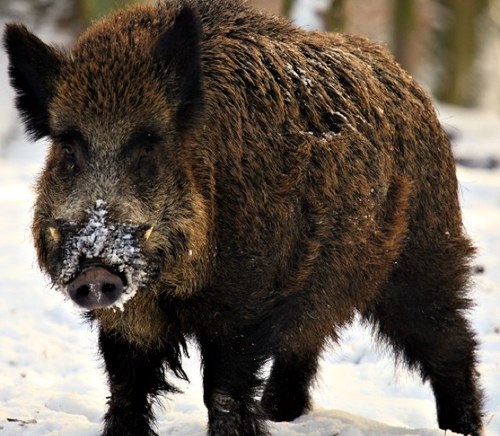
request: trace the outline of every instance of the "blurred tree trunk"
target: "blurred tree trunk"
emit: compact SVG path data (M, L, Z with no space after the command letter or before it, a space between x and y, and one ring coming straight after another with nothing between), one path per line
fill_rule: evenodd
M291 18L291 13L293 8L294 2L294 0L283 0L282 10L282 14L287 17L290 18Z
M328 31L332 31L341 32L345 31L347 19L347 0L331 0L330 6L328 8L324 16L325 30Z
M478 21L487 8L489 0L437 0L440 7L439 27L436 33L438 67L437 72L437 81L434 92L438 99L448 103L462 105L471 105L475 103L476 92L474 92L475 84L475 67L474 62L477 56L478 48Z
M400 64L408 71L415 71L417 59L414 55L415 51L415 33L416 25L415 0L393 0L393 33L392 37L393 49L393 53Z
M121 8L129 4L145 2L140 0L77 0L80 4L80 9L81 17L88 23L93 20L100 18L104 16L111 11Z

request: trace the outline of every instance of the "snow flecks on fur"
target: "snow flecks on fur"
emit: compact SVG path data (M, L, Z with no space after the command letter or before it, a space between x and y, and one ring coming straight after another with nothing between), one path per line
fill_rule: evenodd
M314 82L307 76L307 72L303 69L298 66L290 64L287 64L285 68L286 72L292 76L294 78L302 82L302 85L307 88L310 87L308 88L314 87Z
M75 278L81 261L87 259L98 259L108 266L123 274L126 279L126 283L122 295L111 307L115 309L123 310L125 303L134 297L140 287L145 283L147 276L147 264L139 248L135 243L134 235L138 229L138 225L128 224L116 224L109 221L107 217L108 213L105 201L98 199L93 209L87 210L89 220L72 237L67 240L64 249L64 256L57 286L66 295L68 283Z

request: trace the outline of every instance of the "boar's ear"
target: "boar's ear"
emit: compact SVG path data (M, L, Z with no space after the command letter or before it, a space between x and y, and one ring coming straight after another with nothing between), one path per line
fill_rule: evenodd
M24 121L26 130L35 140L49 135L49 123L48 106L53 94L55 82L60 70L62 62L62 55L55 49L47 45L21 25L13 24L7 24L4 36L4 43L9 59L9 70L10 80L17 93L16 102L17 107Z
M176 104L176 126L179 131L184 131L195 123L202 110L203 100L200 41L201 41L201 24L198 14L190 6L184 6L177 14L171 27L160 36L154 49L154 55L162 71L162 75L166 78L166 93Z

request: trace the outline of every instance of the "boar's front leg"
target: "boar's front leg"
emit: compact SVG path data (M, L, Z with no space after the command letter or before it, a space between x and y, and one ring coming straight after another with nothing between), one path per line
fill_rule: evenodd
M255 349L255 343L244 335L236 335L230 338L218 336L214 338L199 338L204 372L204 401L208 411L208 436L259 436L268 434L263 418L259 403L254 399L261 382L257 374L265 358Z
M157 434L150 428L153 420L151 402L161 391L171 391L175 390L165 381L164 366L164 351L159 349L144 349L136 346L127 341L118 333L110 333L100 330L99 345L104 359L111 394L108 401L108 410L104 418L104 428L103 435L109 436L140 435L153 435Z
M266 384L264 392L262 397L261 404L268 418L274 421L280 422L285 421L291 421L309 411L311 405L310 400L309 389L312 382L317 371L318 363L318 357L322 346L318 346L316 349L308 348L301 353L286 351L281 351L275 354L275 358L270 376Z

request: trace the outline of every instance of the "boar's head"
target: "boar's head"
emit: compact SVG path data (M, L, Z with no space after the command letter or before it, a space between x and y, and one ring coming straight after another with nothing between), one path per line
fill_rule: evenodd
M182 262L195 262L206 235L205 205L196 186L187 150L201 122L203 96L202 91L200 53L200 23L196 12L189 7L171 6L159 12L143 8L132 8L95 24L79 38L69 54L47 45L21 25L7 24L4 41L9 57L11 82L17 93L16 102L28 133L35 139L48 137L50 145L45 167L38 181L33 228L34 238L40 265L49 275L54 284L84 309L120 307L138 291L160 285L168 288L168 274L173 284L190 279L176 270Z

